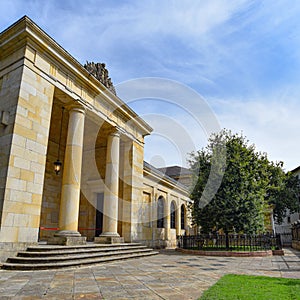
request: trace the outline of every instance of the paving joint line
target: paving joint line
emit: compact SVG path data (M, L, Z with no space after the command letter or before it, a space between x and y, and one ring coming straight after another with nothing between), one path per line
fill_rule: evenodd
M138 276L133 275L128 271L126 269L126 273L127 273L131 276L132 276L144 286L151 291L161 299L166 300L168 299L166 298L165 298L159 294L149 286L144 283L143 281L138 278L136 277Z
M92 268L90 268L91 273L92 271L93 277L97 285L99 292L100 296L104 299L101 289L101 288L98 281L97 281L95 276L94 269Z

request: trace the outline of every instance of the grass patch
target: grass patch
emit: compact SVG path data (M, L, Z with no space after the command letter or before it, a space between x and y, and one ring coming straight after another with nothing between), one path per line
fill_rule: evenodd
M248 299L263 300L269 299L276 300L296 300L300 299L300 279L295 279L279 278L260 276L236 275L230 275L230 274L222 277L218 282L205 292L200 299L203 300L250 300Z

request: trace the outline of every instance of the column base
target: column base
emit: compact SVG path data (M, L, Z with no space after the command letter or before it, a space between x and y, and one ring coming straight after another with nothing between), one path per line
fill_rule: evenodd
M124 243L124 237L116 236L98 236L100 237L95 237L94 242L94 243L105 244L117 244Z
M86 243L86 237L82 237L80 233L76 231L62 230L55 233L54 236L47 241L47 244L52 245L85 245Z
M81 237L81 235L78 231L68 230L60 230L56 232L55 232L54 236L57 237L62 237L60 236L66 237L64 236L77 237Z

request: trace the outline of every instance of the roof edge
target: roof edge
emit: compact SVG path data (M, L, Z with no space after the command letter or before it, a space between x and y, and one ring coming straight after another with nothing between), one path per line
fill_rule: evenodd
M135 123L144 136L149 135L154 129L135 112L121 99L106 88L102 83L89 73L79 61L75 58L57 42L38 25L30 18L26 15L25 15L5 29L0 34L0 48L14 39L22 37L22 38L30 36L36 43L42 45L44 41L46 45L50 45L50 47L44 47L52 56L56 56L58 61L62 62L65 60L66 67L73 73L78 76L84 81L90 85L94 90L108 98L116 108L123 112L124 115L128 115L131 120Z

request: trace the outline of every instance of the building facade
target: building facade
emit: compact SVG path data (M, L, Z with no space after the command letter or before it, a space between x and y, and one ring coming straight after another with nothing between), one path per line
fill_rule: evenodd
M0 34L0 256L2 260L16 252L40 241L57 244L80 244L92 241L104 243L131 242L141 242L156 247L174 247L176 243L176 235L184 234L190 230L188 214L189 192L187 188L144 162L144 136L151 134L152 128L124 103L113 91L98 80L31 20L25 16Z

